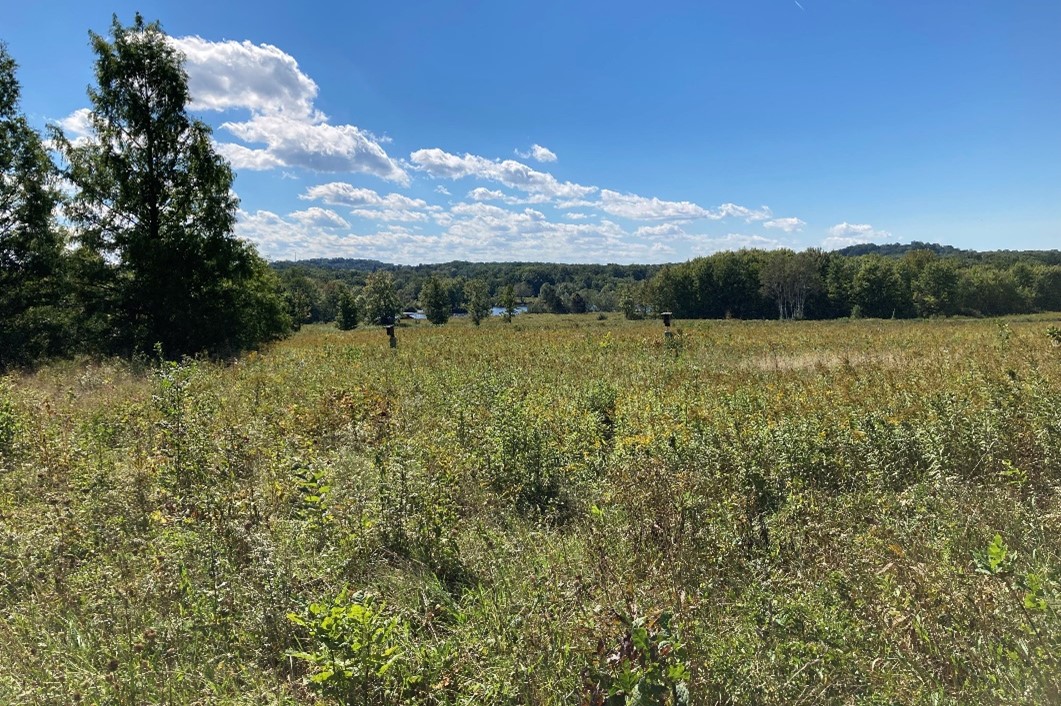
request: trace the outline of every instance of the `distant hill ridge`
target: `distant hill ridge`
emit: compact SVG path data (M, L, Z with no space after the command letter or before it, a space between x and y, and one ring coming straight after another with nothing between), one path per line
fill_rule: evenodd
M272 263L273 267L280 271L292 268L308 268L341 272L371 273L378 270L449 271L458 272L477 269L482 266L493 268L561 267L565 268L609 271L615 274L622 272L626 275L632 270L643 269L648 275L663 265L574 264L524 261L490 262L476 262L457 260L447 262L415 265L402 265L371 259L339 258L312 258L300 260L279 260ZM912 251L927 250L943 257L955 257L973 261L1014 262L1021 260L1040 262L1044 264L1061 264L1061 250L1003 250L981 251L957 248L950 245L912 241L908 243L868 243L851 245L832 252L841 256L856 257L867 255L878 255L886 257L900 257ZM634 279L643 279L635 274Z

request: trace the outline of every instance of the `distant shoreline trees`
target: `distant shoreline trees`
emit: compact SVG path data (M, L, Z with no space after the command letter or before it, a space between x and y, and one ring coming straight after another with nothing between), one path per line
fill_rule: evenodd
M448 289L438 278L431 277L420 291L420 303L428 320L433 324L439 325L447 323L452 313L453 306Z
M810 249L802 252L753 250L727 251L671 265L550 265L546 263L443 263L435 265L399 266L372 261L324 260L273 264L287 280L303 282L299 291L315 290L317 301L326 296L328 288L339 284L357 289L369 277L390 276L401 308L422 303L425 284L433 278L450 293L452 312L468 311L474 321L472 293L481 288L487 301L498 302L506 287L511 286L532 313L565 313L619 311L628 319L644 318L669 309L679 318L824 319L847 317L909 318L962 315L987 316L1061 310L1061 251L979 253L915 242L914 246L858 247L859 255Z

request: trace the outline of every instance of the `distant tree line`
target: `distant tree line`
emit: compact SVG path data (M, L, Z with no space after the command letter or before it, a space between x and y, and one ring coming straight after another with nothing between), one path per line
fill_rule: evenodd
M297 324L335 321L337 301L342 294L365 305L363 289L368 283L382 277L392 283L400 310L422 310L429 320L443 322L453 314L468 315L477 323L489 314L491 307L510 308L505 304L526 305L532 312L579 313L590 311L619 311L622 294L631 286L643 283L661 269L661 265L626 265L527 263L476 263L457 261L440 264L405 266L360 259L303 260L272 263L283 283L292 318Z
M213 149L209 127L187 115L188 85L181 55L172 47L157 23L147 24L140 15L126 28L114 19L109 38L91 33L96 83L89 89L91 134L71 140L53 125L47 142L29 126L19 107L20 90L14 61L0 43L0 369L73 353L166 355L227 355L288 333L292 321L278 276L248 243L233 237L237 203L232 191L233 170Z
M499 305L506 287L532 312L564 313L619 312L635 320L667 310L682 318L820 319L844 317L904 318L963 315L986 316L1061 310L1061 251L1041 251L984 253L916 242L908 245L859 246L843 251L745 250L719 253L672 265L579 265L535 263L447 263L436 265L402 266L367 260L324 260L274 263L292 300L300 302L296 320L330 322L338 292L349 291L351 297L371 279L386 276L392 284L399 309L422 309L430 320L442 324L454 313L472 313L473 303Z
M960 253L940 255L932 248L913 248L891 257L875 253L855 256L811 249L802 252L749 250L722 253L663 268L639 292L638 303L648 311L672 310L676 316L690 318L757 318L820 319L842 317L904 318L960 315L987 316L1061 310L1061 267L1056 253Z

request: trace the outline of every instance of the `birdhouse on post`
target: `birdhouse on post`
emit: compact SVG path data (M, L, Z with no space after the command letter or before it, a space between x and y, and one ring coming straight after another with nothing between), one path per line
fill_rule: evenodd
M395 326L392 320L388 320L385 327L387 335L389 340L389 344L391 348L396 348L397 344L397 340L395 332Z
M665 327L668 328L671 326L672 312L668 311L664 311L666 312L661 312L662 319Z
M660 313L665 327L664 335L665 341L670 341L673 337L673 333L670 329L672 317L672 312L666 311Z

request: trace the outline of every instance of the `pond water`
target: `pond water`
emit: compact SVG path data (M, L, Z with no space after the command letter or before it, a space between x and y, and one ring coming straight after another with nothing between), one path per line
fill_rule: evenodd
M503 316L505 313L505 309L502 307L495 307L497 306L491 308L491 316ZM518 306L514 309L516 314L526 313L528 309L527 306Z
M418 310L414 311L404 311L401 315L403 319L424 320L428 319L423 310ZM505 312L504 307L491 307L491 316L503 316ZM515 309L515 314L526 313L528 309L527 306L517 306Z

